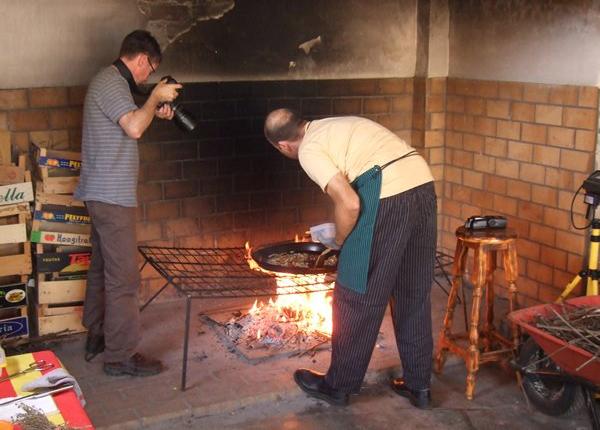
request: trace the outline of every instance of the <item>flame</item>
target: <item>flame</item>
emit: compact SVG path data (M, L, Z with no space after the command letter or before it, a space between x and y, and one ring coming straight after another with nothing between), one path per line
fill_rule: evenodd
M332 297L328 291L321 291L325 282L325 274L295 275L270 271L262 269L251 256L251 247L247 241L245 245L246 253L246 259L251 269L273 274L276 278L277 288L277 296L275 300L269 299L268 306L277 308L280 322L295 321L299 329L308 333L317 332L329 336L332 332ZM307 289L314 289L316 292L300 294L291 294L297 284L302 284ZM259 314L264 304L255 302L248 312L253 315ZM260 330L257 334L257 338L260 339Z

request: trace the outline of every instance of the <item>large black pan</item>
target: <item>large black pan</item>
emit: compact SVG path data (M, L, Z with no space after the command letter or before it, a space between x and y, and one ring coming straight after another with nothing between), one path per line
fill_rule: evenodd
M261 268L269 271L296 274L318 274L335 273L337 266L309 267L294 267L272 264L268 262L269 257L274 254L291 253L305 253L312 254L317 258L326 248L323 244L316 242L299 242L288 241L271 244L263 245L252 250L251 256ZM340 251L332 251L331 255L335 255Z

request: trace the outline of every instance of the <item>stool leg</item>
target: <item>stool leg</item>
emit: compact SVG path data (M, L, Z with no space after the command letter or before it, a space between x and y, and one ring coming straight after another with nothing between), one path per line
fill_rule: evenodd
M458 240L456 246L453 269L453 276L451 289L448 298L447 306L443 324L438 341L436 357L435 355L434 369L437 373L441 373L443 367L445 362L450 340L453 315L457 300L458 292L461 289L462 281L468 248L463 245L462 241Z
M485 257L487 260L487 270L485 276L485 289L486 301L485 299L486 306L485 310L486 314L483 331L482 331L484 351L489 352L492 346L492 333L494 330L494 298L493 277L496 267L497 251L490 251L485 253Z
M470 326L469 333L469 345L466 360L467 373L466 386L466 398L472 401L475 388L475 381L476 373L479 367L479 333L478 329L480 313L480 307L484 283L486 282L487 266L487 256L482 252L481 247L475 248L474 259L474 265L476 272L476 282L474 283Z
M504 253L503 260L506 279L509 287L508 295L509 303L509 312L514 312L517 299L517 290L516 281L518 277L518 264L516 248L514 241L511 241L508 245L507 249ZM519 332L517 324L511 323L512 338L513 344L513 349L516 351L519 345Z

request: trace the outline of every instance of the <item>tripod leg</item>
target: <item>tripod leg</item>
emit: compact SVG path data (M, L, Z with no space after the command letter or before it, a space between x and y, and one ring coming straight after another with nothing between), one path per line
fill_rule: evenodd
M565 288L556 301L557 303L561 303L572 291L579 283L582 279L580 275L576 275L573 279Z
M600 243L600 228L592 222L593 227L590 239L589 251L588 268L589 269L587 282L586 295L598 295L598 259Z

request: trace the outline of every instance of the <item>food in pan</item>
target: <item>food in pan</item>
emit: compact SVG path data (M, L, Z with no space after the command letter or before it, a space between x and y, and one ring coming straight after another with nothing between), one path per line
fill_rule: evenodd
M307 252L295 252L291 251L289 252L270 254L265 261L269 264L286 267L313 268L320 254L318 254ZM337 256L333 255L325 259L323 266L335 267L337 264Z

